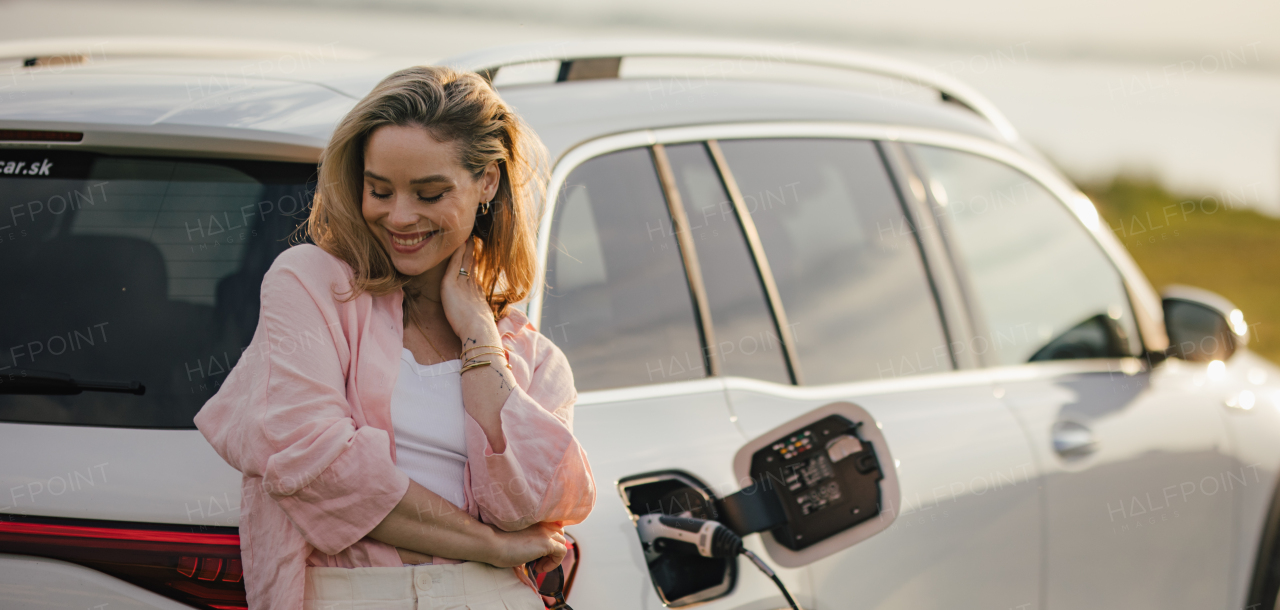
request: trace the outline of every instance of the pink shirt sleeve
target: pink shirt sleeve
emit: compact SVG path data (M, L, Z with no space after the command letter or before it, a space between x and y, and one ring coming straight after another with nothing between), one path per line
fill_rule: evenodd
M331 292L335 282L347 280L343 271L329 262L319 248L295 247L281 255L264 278L259 329L237 368L248 367L242 374L253 376L257 390L247 396L230 394L218 408L202 410L196 424L221 455L247 475L262 477L262 490L279 505L307 542L323 553L333 555L352 545L377 526L403 497L410 479L392 463L389 433L372 426L357 426L348 397L345 371L354 364L343 326L360 323L354 303L340 311Z
M504 403L501 413L502 431L507 446L502 454L495 453L480 425L467 414L466 421L470 491L484 521L508 531L518 530L539 522L556 522L567 526L583 521L594 507L596 491L586 453L572 433L572 414L577 395L568 361L559 349L529 324L503 337L518 384Z

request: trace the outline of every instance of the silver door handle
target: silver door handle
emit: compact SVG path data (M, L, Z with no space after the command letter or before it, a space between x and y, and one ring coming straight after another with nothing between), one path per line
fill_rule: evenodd
M1071 421L1060 421L1054 424L1052 432L1052 439L1054 451L1064 457L1075 457L1090 454L1096 450L1097 444L1091 431L1084 425Z

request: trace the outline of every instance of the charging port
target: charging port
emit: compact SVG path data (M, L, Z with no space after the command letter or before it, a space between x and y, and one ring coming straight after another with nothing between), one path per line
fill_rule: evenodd
M723 596L731 592L736 581L738 563L732 558L713 558L687 553L649 553L646 559L652 582L661 601L668 607L681 607L703 602ZM639 475L620 481L618 487L633 523L642 515L659 514L710 520L718 520L716 504L718 500L705 484L687 473L676 471L665 471Z

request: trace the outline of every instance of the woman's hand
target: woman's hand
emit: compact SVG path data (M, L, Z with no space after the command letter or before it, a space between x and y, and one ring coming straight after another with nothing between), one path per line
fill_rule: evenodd
M469 347L468 339L477 341L497 339L498 335L492 310L475 277L475 261L474 257L475 237L469 237L451 256L441 281L441 300L445 315L456 334L462 341L464 348ZM459 271L465 269L470 275L462 275Z
M510 567L522 565L530 561L538 560L534 567L535 571L540 573L552 570L561 563L567 552L567 543L561 528L551 523L537 523L527 528L513 532L505 532L495 529L498 534L494 558L485 562L498 567Z
M459 271L463 269L474 274L474 238L468 238L464 245L456 250L451 257L441 282L441 300L445 315L460 340L464 352L476 348L465 356L492 362L485 370L462 374L463 405L466 411L481 427L494 453L504 453L506 444L502 429L500 412L509 395L516 386L514 375L510 372L492 310L474 277L461 275Z

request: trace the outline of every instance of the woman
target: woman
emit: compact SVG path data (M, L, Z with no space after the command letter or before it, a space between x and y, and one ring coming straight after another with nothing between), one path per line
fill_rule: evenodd
M542 602L521 566L536 559L539 572L555 568L567 552L560 527L584 520L594 505L595 491L585 453L570 430L576 393L566 357L510 305L528 295L535 273L532 205L542 194L542 145L480 76L437 67L414 67L388 76L340 122L322 156L318 191L305 229L314 244L294 246L279 256L263 281L260 322L252 341L220 390L197 414L195 424L223 458L243 473L240 534L250 608L542 608Z

